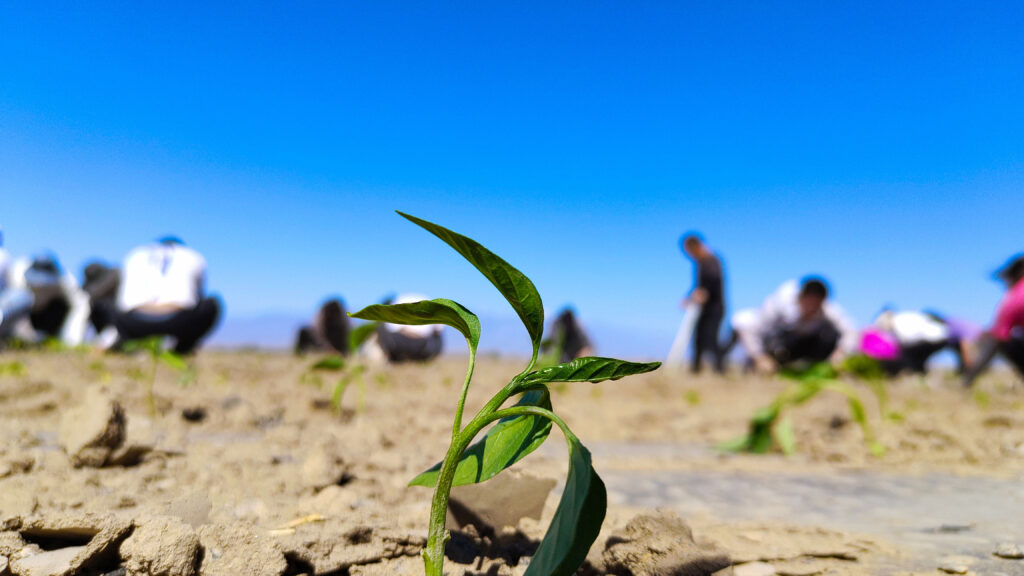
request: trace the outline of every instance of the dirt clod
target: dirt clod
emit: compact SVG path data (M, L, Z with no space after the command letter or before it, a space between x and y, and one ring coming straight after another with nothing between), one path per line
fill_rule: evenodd
M731 562L726 553L714 544L695 541L691 530L681 518L671 512L659 511L652 514L641 514L630 521L622 531L614 533L607 541L603 555L606 572L618 576L706 576L730 566Z
M198 536L192 527L173 517L157 516L138 519L137 525L131 536L124 541L119 550L128 576L192 576L196 574L200 558L200 544Z
M107 464L111 456L124 443L126 428L126 419L122 407L101 388L93 386L87 389L84 398L80 404L66 411L61 417L59 439L62 446L76 467L101 467Z

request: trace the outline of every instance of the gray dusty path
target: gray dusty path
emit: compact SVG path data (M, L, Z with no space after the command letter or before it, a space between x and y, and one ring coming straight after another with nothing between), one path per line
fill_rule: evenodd
M615 467L602 470L611 502L625 506L651 508L667 507L689 516L699 515L722 520L780 521L789 524L803 524L880 536L907 554L888 567L893 573L902 570L935 571L943 556L962 555L978 558L971 570L975 573L1024 575L1024 561L997 560L992 554L997 543L1009 541L1024 545L1024 478L1007 479L956 476L947 474L893 475L871 472L740 472L728 471L623 469ZM680 456L692 454L693 448L614 444L594 446L595 455L614 458L618 463L628 462L631 452L640 458L675 453Z

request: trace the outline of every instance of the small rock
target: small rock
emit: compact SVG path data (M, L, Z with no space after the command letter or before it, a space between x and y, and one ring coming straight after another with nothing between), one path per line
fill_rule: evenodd
M140 519L135 530L121 545L120 552L128 576L193 576L196 572L199 556L200 545L198 536L190 526L173 517L157 516Z
M8 570L9 562L7 556L0 555L0 576L6 576L10 574Z
M460 529L472 523L480 533L494 534L499 532L505 527L517 528L522 518L532 518L539 521L548 497L557 482L553 479L543 478L521 473L505 472L483 483L460 486L452 488L448 513L452 524Z
M44 541L78 543L83 544L51 551L65 553L29 561L30 568L41 571L41 566L58 566L53 562L67 560L70 572L74 573L102 571L110 557L132 529L132 521L111 515L87 514L65 514L49 516L32 516L21 518L19 528L21 535L33 541L40 542ZM21 562L12 562L12 571L21 576ZM75 554L65 551L75 548Z
M1020 559L1024 559L1024 549L1013 543L1001 543L995 548L994 555L1000 558L1017 560Z
M978 559L968 556L949 556L941 559L938 569L943 572L951 574L966 574L970 571L970 566L975 563Z
M204 421L207 416L207 410L200 406L198 407L190 407L182 409L182 416L184 420L194 423L199 423Z
M632 519L623 530L614 533L608 538L602 557L607 573L624 576L706 576L730 566L731 561L725 552L716 545L708 543L700 543L694 540L690 528L673 512L659 511L653 514L642 514Z
M776 569L770 564L758 561L733 566L733 576L772 576L776 574Z
M59 441L75 466L101 467L107 464L111 454L121 446L125 439L126 421L123 409L99 387L94 386L87 389L83 401L78 405L67 410L61 417Z
M28 554L20 557L15 557L11 563L11 570L19 576L67 576L73 573L76 569L74 562L77 556L85 550L86 546L74 546L55 550Z

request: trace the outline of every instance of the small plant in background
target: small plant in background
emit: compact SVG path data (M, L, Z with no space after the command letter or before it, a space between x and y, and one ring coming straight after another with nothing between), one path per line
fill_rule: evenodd
M527 276L475 241L440 226L399 212L402 216L430 232L461 254L499 290L521 319L531 339L533 351L529 365L500 389L464 427L463 413L474 370L481 329L478 317L453 300L439 299L396 305L372 305L351 316L368 320L410 325L444 324L457 330L465 337L469 350L468 368L455 413L450 446L442 462L413 479L409 484L434 488L427 543L423 553L427 576L442 576L445 546L450 537L445 524L451 486L479 483L488 480L533 452L547 439L553 424L561 429L569 447L569 471L562 497L550 526L523 576L569 576L577 571L598 534L606 511L606 492L603 483L592 466L590 454L561 418L553 412L548 384L576 382L600 382L655 370L661 363L634 363L608 358L588 357L535 370L543 332L544 314L541 297ZM479 442L472 443L478 434L496 422ZM508 407L502 407L514 397L519 401Z
M367 368L361 363L348 363L344 357L337 355L332 355L323 358L311 365L307 373L303 374L300 381L312 384L319 388L324 384L320 373L340 373L340 377L333 390L330 401L330 406L340 413L342 408L342 399L349 385L354 381L359 381L360 394L357 403L357 413L362 413L365 408L366 390L366 384L364 374ZM349 350L357 351L375 332L380 324L376 322L361 324L349 333Z
M23 362L17 360L13 360L5 363L0 363L0 376L8 375L15 377L24 377L27 373L27 368Z
M151 366L147 382L147 408L151 417L156 415L156 410L154 389L159 366L162 364L170 368L178 374L178 383L183 386L187 386L195 381L196 375L194 370L181 356L163 347L163 337L155 336L150 338L129 341L124 344L123 351L129 353L144 351L148 354L151 360Z
M793 382L780 393L771 404L755 411L750 421L747 435L722 444L717 447L723 451L763 454L775 448L788 455L796 452L796 441L791 418L785 413L788 409L805 403L823 391L838 392L846 397L851 419L859 425L871 453L876 456L884 455L884 447L875 439L862 402L852 386L837 379L837 373L828 363L820 363L802 371L784 371L780 374Z

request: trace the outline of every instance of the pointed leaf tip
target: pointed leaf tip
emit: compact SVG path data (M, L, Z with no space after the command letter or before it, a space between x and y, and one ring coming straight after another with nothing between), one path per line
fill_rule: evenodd
M543 334L544 314L542 300L536 288L527 276L504 260L474 240L444 227L396 210L399 215L430 232L453 248L483 274L501 293L517 313L526 328L531 339L535 356Z

